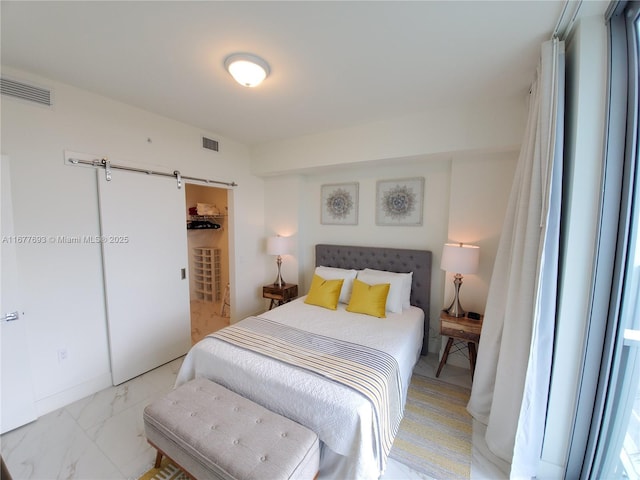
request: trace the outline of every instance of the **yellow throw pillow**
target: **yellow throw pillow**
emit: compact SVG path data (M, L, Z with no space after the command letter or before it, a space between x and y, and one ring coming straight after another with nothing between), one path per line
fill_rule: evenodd
M355 313L361 313L381 318L386 318L385 311L386 302L390 287L390 283L382 284L370 285L355 278L350 301L345 310Z
M326 280L319 276L314 274L311 286L308 294L305 300L305 303L322 307L333 310L336 310L344 279Z

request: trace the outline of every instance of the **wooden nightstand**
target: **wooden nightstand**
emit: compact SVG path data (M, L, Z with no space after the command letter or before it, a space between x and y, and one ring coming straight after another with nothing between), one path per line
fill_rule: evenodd
M436 375L437 378L446 362L450 351L454 343L454 340L460 340L467 343L468 351L472 380L474 374L476 358L476 344L479 343L483 319L483 315L481 315L479 320L475 320L464 317L453 317L449 315L443 310L440 315L440 331L441 335L449 337L441 360Z
M295 284L285 283L281 288L274 284L271 284L263 286L263 298L271 299L269 310L275 307L273 306L278 306L288 302L298 296L298 286Z

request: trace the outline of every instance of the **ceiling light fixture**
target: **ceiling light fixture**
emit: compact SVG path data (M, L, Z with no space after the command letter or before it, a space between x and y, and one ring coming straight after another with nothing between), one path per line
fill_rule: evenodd
M243 53L231 55L225 59L224 65L227 70L239 84L248 87L254 87L258 85L269 75L270 71L269 65L261 58L255 55Z

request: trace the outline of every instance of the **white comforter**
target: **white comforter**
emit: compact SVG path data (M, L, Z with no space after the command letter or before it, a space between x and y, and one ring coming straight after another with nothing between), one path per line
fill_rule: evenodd
M309 372L234 346L213 338L205 338L190 350L178 375L176 386L197 377L209 378L269 409L292 419L316 432L323 443L319 479L374 479L380 477L379 454L375 449L372 405L363 396L349 388ZM265 318L316 333L358 343L384 351L395 357L399 365L402 381L402 405L404 405L412 371L420 353L423 335L423 311L413 306L400 314L388 313L385 319L346 312L343 303L334 311L305 304L304 297L260 315Z

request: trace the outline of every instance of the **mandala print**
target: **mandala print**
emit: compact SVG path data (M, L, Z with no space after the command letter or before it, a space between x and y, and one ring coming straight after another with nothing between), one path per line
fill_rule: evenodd
M408 216L415 210L416 200L416 195L413 191L413 189L405 185L401 186L397 185L394 187L383 193L382 204L382 208L386 216L395 220L399 220Z
M344 189L338 188L332 192L326 200L326 208L330 215L335 219L346 219L352 210L354 205L352 197L350 193Z

